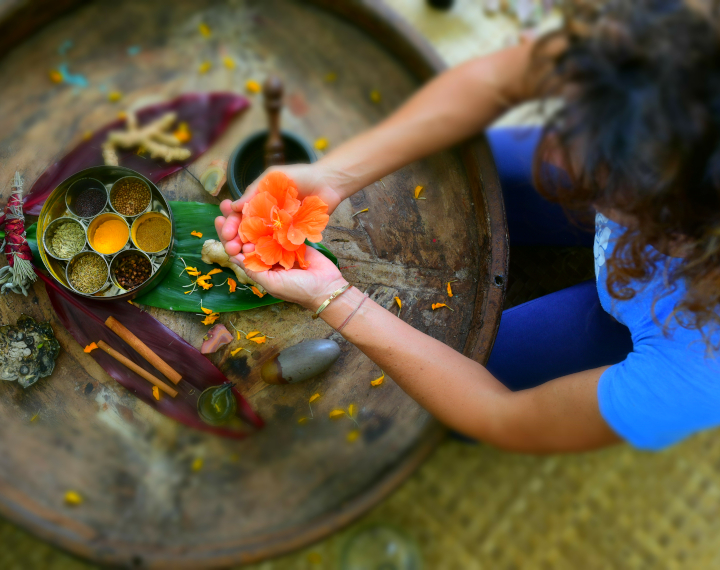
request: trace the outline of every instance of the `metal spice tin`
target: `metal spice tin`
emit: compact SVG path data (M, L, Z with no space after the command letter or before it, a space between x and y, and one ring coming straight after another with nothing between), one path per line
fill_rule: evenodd
M171 255L174 244L175 232L174 220L168 203L159 190L151 181L139 173L128 168L117 166L98 166L86 169L75 174L64 181L52 192L46 201L38 219L38 247L41 259L49 272L60 284L75 294L100 300L118 300L131 299L150 290L160 283L171 266ZM67 193L71 186L80 180L89 179L100 182L107 191L120 179L129 176L138 178L151 189L151 202L146 211L162 214L170 220L171 228L171 235L169 247L158 254L148 254L152 267L151 277L144 283L130 292L121 288L111 274L103 287L95 294L83 294L76 291L68 281L66 272L68 261L53 258L44 247L45 233L52 222L61 217L71 218L81 223L86 230L92 223L93 219L113 211L108 201L105 208L91 218L80 218L70 210L66 201ZM115 254L102 255L109 266L117 255L130 250L144 254L129 239L127 245ZM135 216L121 216L130 226ZM86 245L82 251L92 251L86 239Z

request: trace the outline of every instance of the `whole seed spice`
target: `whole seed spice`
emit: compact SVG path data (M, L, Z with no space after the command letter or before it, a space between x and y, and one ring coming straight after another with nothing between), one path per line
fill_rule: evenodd
M158 216L153 216L141 222L137 229L135 237L136 242L139 248L147 252L157 252L166 248L170 244L171 230L169 220Z
M83 293L91 294L97 291L107 280L107 266L104 260L100 256L90 253L82 256L72 265L69 276L70 281L74 288Z
M137 179L124 179L117 182L113 189L112 206L118 213L128 216L133 216L138 214L147 208L151 197L149 188L141 181Z
M70 221L59 224L50 241L53 252L57 257L64 258L69 258L82 250L85 245L85 233L83 227L78 223Z
M147 258L138 254L132 254L126 256L119 260L115 272L115 276L118 283L122 288L129 291L137 287L146 281L151 276L151 264Z
M83 217L92 217L99 213L105 206L107 197L106 192L97 188L90 188L82 192L77 196L74 207L76 215Z

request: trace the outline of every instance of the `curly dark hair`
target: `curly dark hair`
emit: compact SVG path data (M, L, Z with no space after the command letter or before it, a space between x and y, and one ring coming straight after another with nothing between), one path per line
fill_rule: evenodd
M562 94L563 106L549 118L536 160L535 173L543 194L570 210L589 211L593 206L602 211L613 211L634 222L619 239L607 264L609 293L615 298L627 301L636 294L633 283L646 283L671 265L659 263L663 253L683 258L667 276L669 292L683 281L687 291L672 314L683 327L701 330L710 350L720 348L714 334L720 329L720 93L720 10L716 1L648 0L612 0L604 2L567 1L564 27L540 40L535 55L551 65L543 83L544 93ZM572 184L547 185L538 174L547 154L560 149Z

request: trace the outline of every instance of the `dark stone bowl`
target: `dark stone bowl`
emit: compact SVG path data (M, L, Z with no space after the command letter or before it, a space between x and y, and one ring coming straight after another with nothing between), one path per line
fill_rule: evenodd
M247 187L259 177L264 171L264 145L267 135L267 131L260 131L245 139L233 152L228 163L228 186L233 199L239 199ZM280 131L285 145L285 152L286 164L308 164L316 161L316 156L313 149L308 142L294 134L286 131Z

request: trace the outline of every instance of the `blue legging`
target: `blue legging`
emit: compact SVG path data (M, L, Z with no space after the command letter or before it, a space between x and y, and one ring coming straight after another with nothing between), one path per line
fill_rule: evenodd
M487 367L490 372L512 390L526 389L565 375L622 361L633 348L629 329L615 320L600 306L595 280L591 280L517 306L503 312L497 337ZM594 236L570 222L561 207L542 198L532 184L532 159L541 131L538 127L495 128L487 133L497 166L504 198L511 245L592 246Z

